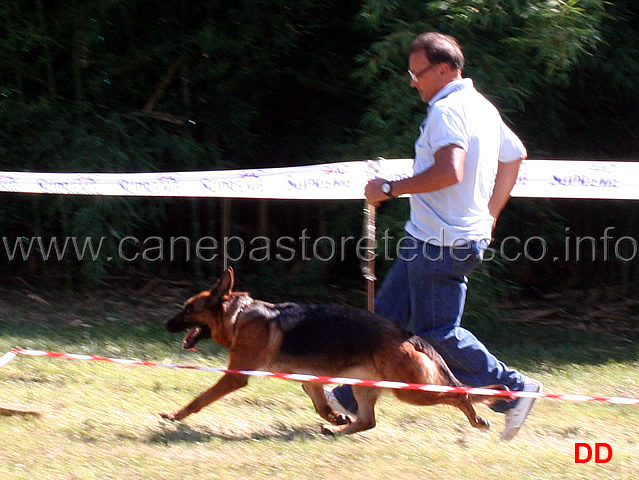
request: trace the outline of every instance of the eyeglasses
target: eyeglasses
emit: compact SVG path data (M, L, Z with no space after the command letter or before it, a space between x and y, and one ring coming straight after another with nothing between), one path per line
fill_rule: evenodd
M435 63L427 67L421 71L415 74L411 70L407 70L410 77L413 82L418 82L420 77L427 72L439 64Z

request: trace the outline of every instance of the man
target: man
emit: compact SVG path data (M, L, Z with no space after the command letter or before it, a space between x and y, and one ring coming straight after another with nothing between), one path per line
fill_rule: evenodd
M376 311L432 344L444 358L455 375L468 386L502 384L515 391L540 392L541 384L508 367L494 356L473 334L461 326L467 286L467 276L480 263L498 217L508 201L522 161L527 155L523 144L503 122L496 108L475 90L471 79L463 78L464 57L456 39L437 33L426 33L417 37L410 47L409 62L411 85L429 106L427 116L421 126L421 133L415 144L414 176L393 182L375 178L366 185L365 196L373 206L400 195L410 194L411 214L405 228L408 235L376 298ZM506 427L502 435L503 440L511 440L520 429L532 407L534 399L521 398L494 404L494 410L506 413ZM326 392L330 404L353 414L358 409L349 386L341 386Z

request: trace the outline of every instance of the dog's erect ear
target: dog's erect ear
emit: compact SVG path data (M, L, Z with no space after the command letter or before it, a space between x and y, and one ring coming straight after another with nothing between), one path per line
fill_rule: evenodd
M212 296L220 293L224 295L228 293L233 289L234 285L234 271L232 267L228 267L218 279L210 290Z
M223 298L231 292L234 286L234 272L232 267L228 267L223 273L213 286L210 291L209 302L209 306L214 306L218 304Z

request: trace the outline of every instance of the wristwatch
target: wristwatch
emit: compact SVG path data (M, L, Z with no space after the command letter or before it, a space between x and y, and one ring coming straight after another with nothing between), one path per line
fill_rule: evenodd
M381 185L381 189L384 194L390 198L395 198L395 197L392 192L392 182L387 181Z

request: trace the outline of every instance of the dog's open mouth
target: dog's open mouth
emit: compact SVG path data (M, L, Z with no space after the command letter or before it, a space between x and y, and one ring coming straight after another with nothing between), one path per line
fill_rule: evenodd
M198 341L204 338L210 337L210 329L205 326L198 326L189 330L183 340L182 345L183 349L189 350L194 348Z

